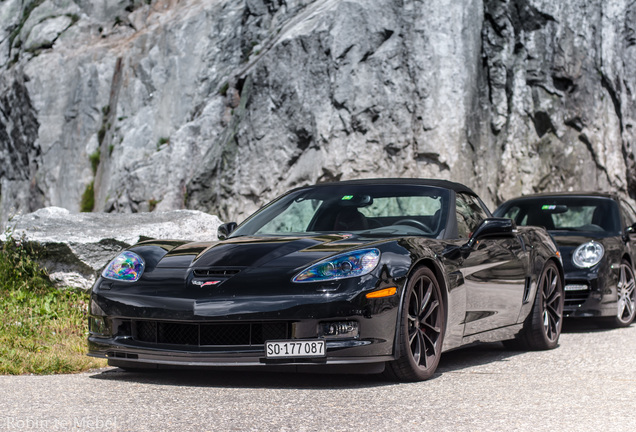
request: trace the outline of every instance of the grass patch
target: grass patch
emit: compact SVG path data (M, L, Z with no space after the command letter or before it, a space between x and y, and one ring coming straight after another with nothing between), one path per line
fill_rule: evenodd
M160 148L165 145L169 145L170 143L170 138L166 137L160 137L156 145L157 152L158 151L160 151Z
M98 148L95 152L89 155L89 159L90 161L93 174L94 176L97 172L97 171L100 161L101 153L99 149Z
M36 251L22 240L8 239L0 249L0 374L46 374L79 372L105 366L105 361L86 356L87 348L86 340L87 332L86 318L89 295L83 291L71 289L59 290L52 286L45 271L35 262Z
M221 87L219 90L219 94L224 97L227 95L227 91L229 90L229 82L225 82Z
M151 212L155 210L157 206L161 201L162 200L151 199L148 201L149 205L149 211Z
M80 212L92 212L94 208L95 204L94 187L94 182L90 182L86 187L85 191L82 195L80 206Z
M101 146L106 134L106 125L104 124L103 123L100 129L99 129L97 137L98 141L98 144Z

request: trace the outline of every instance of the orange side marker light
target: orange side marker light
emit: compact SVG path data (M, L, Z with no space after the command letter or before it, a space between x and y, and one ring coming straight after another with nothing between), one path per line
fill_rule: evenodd
M391 288L387 288L371 292L367 294L366 293L366 298L380 298L387 297L395 295L397 291L397 287L389 287Z

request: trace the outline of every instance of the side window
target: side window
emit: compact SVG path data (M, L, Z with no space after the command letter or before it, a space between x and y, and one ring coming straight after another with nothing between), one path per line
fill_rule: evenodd
M461 193L457 193L456 198L456 209L458 233L459 238L468 238L472 232L476 229L481 222L488 217L488 216L477 200L473 196Z
M513 207L509 207L506 211L501 217L509 218L514 220L518 225L520 223L517 219L520 214L520 207L516 206L511 206Z

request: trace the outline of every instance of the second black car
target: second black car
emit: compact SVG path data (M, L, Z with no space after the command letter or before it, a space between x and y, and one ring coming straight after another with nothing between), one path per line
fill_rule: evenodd
M559 193L530 195L506 201L494 212L495 216L511 218L519 225L544 226L554 238L561 252L565 273L565 315L573 317L594 317L614 327L627 327L633 322L636 314L636 299L634 269L636 245L636 216L632 207L614 193Z

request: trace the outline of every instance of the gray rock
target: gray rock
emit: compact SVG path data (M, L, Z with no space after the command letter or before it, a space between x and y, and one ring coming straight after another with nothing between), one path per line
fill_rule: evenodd
M81 213L74 214L65 209L56 207L48 207L26 215L18 217L10 222L11 234L14 238L22 238L36 245L37 249L41 251L39 259L56 285L63 287L70 286L89 290L102 268L123 249L140 241L150 239L177 239L202 241L217 240L217 228L221 223L218 217L191 210L177 210L165 212L126 214ZM0 241L6 241L7 232L0 237Z
M516 195L537 191L616 190L626 197L636 197L636 169L633 146L636 111L636 4L627 0L574 0L566 3L541 0L465 0L449 2L396 2L392 0L225 0L141 1L35 0L24 2L6 0L0 3L0 226L15 214L24 214L46 206L60 206L76 212L88 203L82 197L94 186L94 211L128 213L193 208L238 222L267 201L296 185L333 180L370 177L435 177L456 180L474 188L490 206ZM29 51L24 43L44 36L47 21L60 20L53 47ZM60 17L78 19L63 32Z
M50 48L60 35L73 23L73 19L67 15L63 15L44 20L33 27L33 29L29 32L29 36L24 43L24 48L27 50L32 50L46 48Z

